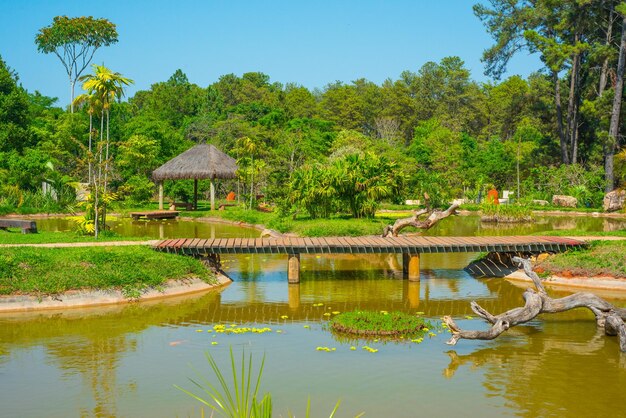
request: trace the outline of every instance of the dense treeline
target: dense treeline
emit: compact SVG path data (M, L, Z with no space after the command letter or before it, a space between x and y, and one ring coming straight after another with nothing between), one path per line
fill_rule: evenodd
M477 6L474 10L497 42L484 55L488 73L499 78L512 54L524 48L539 53L546 67L526 79L516 76L488 83L475 82L459 57L447 57L377 84L364 79L331 83L321 90L310 90L298 84L272 82L268 75L256 72L224 75L207 87L191 84L182 70L126 100L110 104L111 186L119 198L132 204L150 200L155 191L149 175L153 169L198 142L210 142L239 160L240 180L224 186L247 198L263 195L287 212L302 211L314 216L326 216L340 210L358 216L370 216L380 200L399 202L429 194L434 203L443 204L453 198L477 199L490 185L519 192L521 199L549 199L552 194L571 194L578 198L581 205L599 206L609 180L613 187L626 179L620 152L621 125L611 126L616 110L614 98L622 99L621 88L616 96L614 86L619 85L620 39L622 32L621 5L614 1L517 1L491 0L491 7ZM50 205L71 203L68 184L86 180L88 168L85 153L89 133L89 106L78 106L73 114L54 105L56 100L26 91L4 61L0 66L0 207L40 206L50 200L40 191L42 181L48 181L58 193ZM166 181L166 194L175 200L189 200L191 193L190 183ZM612 155L617 153L615 179L607 180L605 166ZM98 135L99 125L91 133Z

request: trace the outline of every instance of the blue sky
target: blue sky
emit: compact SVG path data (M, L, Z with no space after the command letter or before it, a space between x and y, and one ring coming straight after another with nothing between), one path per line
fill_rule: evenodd
M205 87L224 74L260 71L269 75L272 81L295 82L310 88L323 88L327 83L339 80L347 83L362 77L379 84L387 78L396 79L403 70L417 71L424 63L455 55L461 57L475 80L487 82L480 59L483 50L493 44L482 24L472 13L473 0L413 0L379 1L368 0L250 1L187 0L171 1L154 0L150 1L26 0L0 0L0 56L19 74L22 85L30 91L39 90L42 94L59 98L62 105L69 100L69 84L64 69L56 56L38 53L34 41L37 30L51 24L53 17L59 15L104 17L118 25L119 43L97 51L94 61L135 80L127 95L168 78L180 67L192 82ZM525 76L541 67L536 57L521 53L511 62L507 75L519 74Z

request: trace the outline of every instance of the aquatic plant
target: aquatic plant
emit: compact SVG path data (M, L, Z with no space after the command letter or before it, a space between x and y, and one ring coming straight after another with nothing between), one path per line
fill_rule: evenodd
M363 311L358 310L354 311L341 313L333 317L329 322L331 329L337 332L361 336L383 336L396 337L415 336L425 333L432 324L421 317L401 312L373 311Z
M199 380L188 379L206 395L199 395L175 385L175 387L223 416L233 418L259 418L272 416L272 403L270 394L266 394L259 400L259 389L265 361L264 355L256 377L252 386L253 367L251 354L249 355L247 365L245 359L245 352L242 351L241 369L238 375L234 353L231 346L230 351L231 368L234 384L231 388L216 362L210 353L206 352L205 356L213 372L219 383L219 388L215 386L207 379L198 373Z
M496 205L488 203L481 205L481 221L486 222L511 223L520 222L532 222L533 220L531 208L527 206L515 204L501 205Z
M273 408L271 394L267 393L259 400L259 390L265 362L265 354L263 357L252 387L252 379L254 372L251 353L248 357L247 367L245 359L245 351L242 351L242 355L240 373L236 372L238 368L232 348L230 346L230 362L233 380L233 385L231 389L215 360L207 351L205 356L213 372L219 383L219 387L214 386L211 382L196 371L199 380L189 379L205 395L198 395L179 386L173 385L178 389L207 406L220 415L231 418L271 418ZM328 418L334 418L340 404L338 400ZM309 397L304 417L311 418ZM361 417L364 413L359 413L355 418ZM294 418L293 414L289 411L288 416ZM334 351L335 349L329 349L322 347L328 351ZM204 409L200 412L204 417Z

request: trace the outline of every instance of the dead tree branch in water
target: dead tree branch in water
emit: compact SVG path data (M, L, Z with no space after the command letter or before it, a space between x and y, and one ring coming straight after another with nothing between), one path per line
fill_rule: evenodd
M523 294L525 305L508 311L498 315L493 315L473 301L471 303L471 308L474 313L493 325L487 331L461 330L450 316L444 316L443 320L453 334L447 344L454 345L461 339L492 340L510 328L534 319L538 315L544 313L555 313L562 312L577 308L587 308L594 313L598 327L604 328L606 335L618 335L621 351L626 352L626 309L616 307L599 297L591 293L581 292L557 299L549 297L539 277L533 270L529 260L514 256L513 261L521 263L527 276L531 278L536 289L528 288Z
M410 226L420 229L425 230L429 229L437 223L451 215L455 214L459 204L453 204L445 211L431 209L427 201L427 207L416 211L412 217L399 219L392 225L388 225L383 229L382 237L387 237L392 236L397 237L401 230ZM419 220L424 215L428 215L425 219Z

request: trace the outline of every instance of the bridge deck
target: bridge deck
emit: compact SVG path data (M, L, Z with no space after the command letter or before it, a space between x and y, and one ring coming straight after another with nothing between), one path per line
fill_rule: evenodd
M155 248L160 251L198 256L210 254L321 254L398 253L418 254L427 253L474 252L561 252L573 247L585 245L583 241L560 237L528 236L446 237L433 237L419 236L386 238L369 236L367 237L332 237L310 238L222 238L210 239L194 238L172 239L160 241Z

